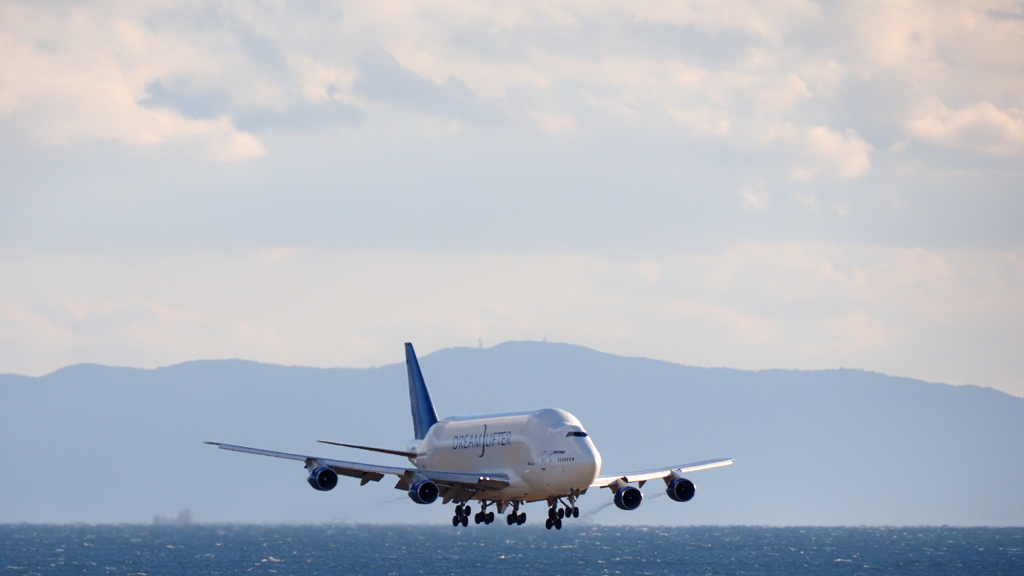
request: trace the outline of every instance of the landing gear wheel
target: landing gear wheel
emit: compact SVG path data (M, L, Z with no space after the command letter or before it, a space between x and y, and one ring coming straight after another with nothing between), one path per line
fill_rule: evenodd
M492 510L492 512L488 512L486 516L486 523L489 524L493 523L495 519L495 514Z
M562 509L558 509L556 514L557 518L558 519L562 519L564 516L564 510Z
M580 511L578 507L574 506L572 510L572 515L574 518L578 518L580 514Z
M562 527L562 523L561 519L556 519L554 522L554 527L558 530L560 530Z
M554 526L554 522L551 518L547 518L545 522L545 528L549 530Z
M467 523L468 511L468 507L463 507L461 504L456 506L455 513L452 520L452 526L459 526L461 523L464 527Z
M509 514L506 519L507 523L507 525L511 526L516 520L516 516L513 514Z
M519 526L525 524L526 520L526 513L524 512L519 514L517 519L516 522Z
M468 520L469 522L468 516L463 516L461 519L461 523L463 527L467 527L468 525Z

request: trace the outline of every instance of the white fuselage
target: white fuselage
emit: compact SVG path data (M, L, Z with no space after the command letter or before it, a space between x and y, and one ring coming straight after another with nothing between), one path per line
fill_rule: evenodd
M476 492L472 499L527 502L583 493L600 473L601 457L580 423L573 415L559 409L540 409L531 411L449 418L436 422L423 440L413 442L409 450L417 455L410 459L417 468L479 474L483 476L499 473L508 475L511 484L503 489Z

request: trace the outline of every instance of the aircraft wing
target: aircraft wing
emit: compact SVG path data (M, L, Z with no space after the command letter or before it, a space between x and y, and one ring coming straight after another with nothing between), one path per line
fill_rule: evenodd
M595 479L590 488L603 488L620 481L625 483L644 482L650 480L666 478L674 473L681 474L725 466L733 464L733 457L724 459L717 459L678 465L672 467L634 472L629 472L624 474L601 476Z
M448 499L448 490L460 491L465 490L474 491L502 489L510 484L507 474L474 474L439 470L419 469L412 466L403 467L387 466L337 460L320 457L287 453L215 442L205 442L221 449L305 462L306 468L312 469L318 467L325 466L330 468L340 475L359 478L362 486L371 481L379 481L386 475L393 475L399 478L396 488L408 489L415 477L419 476L430 480L437 484L442 494Z

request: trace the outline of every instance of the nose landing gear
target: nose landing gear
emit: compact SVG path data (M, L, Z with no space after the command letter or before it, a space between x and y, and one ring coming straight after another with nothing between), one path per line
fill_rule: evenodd
M489 524L493 522L495 517L494 512L487 512L486 510L488 503L483 500L481 510L474 517L474 522L477 524Z
M514 524L519 525L523 525L526 521L526 512L520 513L518 512L519 502L512 502L512 510L507 516L506 520L508 525L510 526Z

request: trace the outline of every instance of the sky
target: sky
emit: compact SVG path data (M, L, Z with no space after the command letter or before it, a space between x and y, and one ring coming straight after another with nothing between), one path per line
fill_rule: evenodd
M79 361L150 368L204 358L240 358L293 365L374 366L402 361L402 342L413 341L422 355L439 348L544 339L692 365L743 368L857 368L953 384L982 385L1024 395L1024 1L708 1L381 2L0 1L0 373L40 375Z

